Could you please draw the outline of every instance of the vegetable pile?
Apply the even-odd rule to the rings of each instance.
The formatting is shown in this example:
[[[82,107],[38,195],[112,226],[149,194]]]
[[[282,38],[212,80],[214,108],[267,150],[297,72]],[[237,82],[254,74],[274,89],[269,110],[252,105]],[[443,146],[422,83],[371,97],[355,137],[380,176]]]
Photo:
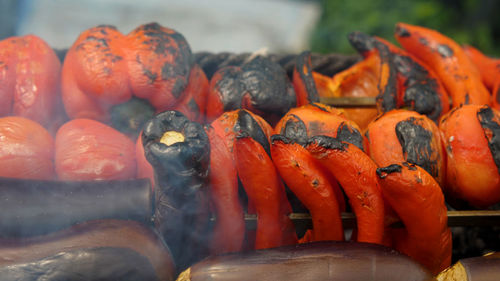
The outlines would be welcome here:
[[[402,23],[396,24],[395,35],[402,48],[376,36],[354,31],[347,39],[363,58],[359,62],[331,77],[313,71],[309,51],[297,55],[293,73],[290,78],[282,67],[265,56],[251,57],[239,66],[226,66],[219,69],[209,79],[196,62],[186,39],[174,30],[152,23],[140,26],[125,36],[113,26],[99,26],[83,31],[68,51],[62,64],[43,40],[33,35],[10,38],[0,42],[0,114],[0,177],[40,180],[87,181],[149,179],[154,189],[154,228],[169,247],[179,271],[210,255],[274,248],[321,241],[351,241],[377,244],[396,249],[424,268],[422,276],[440,273],[451,265],[452,237],[447,222],[447,203],[457,208],[487,208],[500,202],[500,63],[469,46],[463,47],[437,31]],[[376,109],[338,109],[318,102],[324,97],[376,97]],[[290,213],[310,212],[313,227],[301,232],[290,219]],[[341,212],[352,211],[357,218],[352,236],[347,238],[341,220]],[[210,273],[210,260],[193,269],[192,275]],[[246,229],[244,215],[256,215],[256,229]],[[366,248],[381,256],[377,245]],[[240,259],[243,263],[254,258],[251,254]],[[393,227],[402,222],[403,228]]]

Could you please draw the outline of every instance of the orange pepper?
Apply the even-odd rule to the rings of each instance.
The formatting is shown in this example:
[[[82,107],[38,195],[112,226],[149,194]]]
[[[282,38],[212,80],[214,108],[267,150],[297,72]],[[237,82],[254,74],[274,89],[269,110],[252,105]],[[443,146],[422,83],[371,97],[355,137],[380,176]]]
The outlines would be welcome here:
[[[297,57],[295,66],[294,66],[292,83],[294,87],[297,98],[296,106],[298,107],[312,102],[319,102],[319,97],[315,82],[313,75],[311,61],[311,55],[309,51],[304,51]]]

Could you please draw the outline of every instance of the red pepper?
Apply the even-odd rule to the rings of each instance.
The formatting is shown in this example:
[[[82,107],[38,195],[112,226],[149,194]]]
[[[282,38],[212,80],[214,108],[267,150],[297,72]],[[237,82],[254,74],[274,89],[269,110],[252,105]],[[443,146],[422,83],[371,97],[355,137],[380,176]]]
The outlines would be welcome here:
[[[70,118],[89,118],[108,123],[113,117],[114,111],[117,106],[136,99],[140,100],[146,104],[139,114],[143,114],[147,110],[149,115],[170,109],[177,109],[196,121],[204,121],[205,100],[208,81],[201,69],[194,65],[191,50],[185,38],[174,30],[152,23],[140,26],[127,35],[121,33],[112,26],[98,26],[83,32],[69,50],[65,58],[62,73],[62,92],[64,105]]]
[[[33,120],[51,130],[55,131],[55,127],[61,124],[64,120],[64,111],[61,106],[60,89],[60,78],[61,64],[55,53],[46,42],[34,35],[28,35],[20,37],[11,37],[0,41],[0,116],[13,115],[25,117]]]
[[[36,122],[23,117],[13,116],[0,118],[0,176],[5,177],[32,179],[41,179],[46,180],[55,178],[54,163],[54,139],[45,128]]]
[[[134,143],[126,136],[114,129],[97,121],[89,119],[74,119],[61,126],[57,132],[55,140],[55,167],[58,178],[62,180],[99,180],[132,179],[136,177],[136,170],[135,147]]]
[[[319,95],[315,83],[313,76],[311,61],[311,53],[308,51],[304,51],[297,57],[295,66],[294,66],[292,83],[294,87],[296,93],[297,99],[297,107],[310,103],[315,102],[319,102]]]

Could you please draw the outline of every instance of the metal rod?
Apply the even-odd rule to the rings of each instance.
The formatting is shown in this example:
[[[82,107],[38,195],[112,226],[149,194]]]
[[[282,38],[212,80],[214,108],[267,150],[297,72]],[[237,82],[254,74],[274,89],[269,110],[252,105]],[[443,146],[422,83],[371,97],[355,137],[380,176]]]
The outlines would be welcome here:
[[[328,105],[336,107],[351,108],[376,108],[376,102],[375,97],[320,97],[320,102]]]

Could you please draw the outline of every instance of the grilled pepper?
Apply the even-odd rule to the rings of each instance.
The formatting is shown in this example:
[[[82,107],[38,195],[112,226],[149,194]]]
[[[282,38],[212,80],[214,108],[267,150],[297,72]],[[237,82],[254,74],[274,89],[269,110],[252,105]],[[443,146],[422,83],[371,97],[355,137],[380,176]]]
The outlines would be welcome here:
[[[215,73],[210,81],[210,88],[207,103],[206,115],[209,122],[220,116],[224,112],[239,109],[246,109],[263,117],[268,123],[273,124],[291,108],[296,106],[297,100],[293,86],[288,77],[284,69],[278,64],[264,57],[258,56],[240,66],[229,66],[221,68]]]
[[[435,71],[443,83],[448,93],[452,99],[452,107],[456,107],[466,104],[480,104],[478,105],[490,104],[490,94],[482,82],[479,72],[460,46],[450,38],[434,30],[418,26],[411,25],[399,22],[396,26],[395,36],[399,43],[408,51],[420,59]]]
[[[209,140],[201,124],[191,121],[181,113],[176,111],[166,111],[156,115],[145,124],[142,135],[142,140],[146,158],[154,168],[156,184],[155,191],[155,226],[164,238],[171,250],[179,269],[185,268],[191,263],[203,257],[208,251],[206,240],[208,228],[209,216],[207,187],[209,178],[209,161],[210,149]]]
[[[53,179],[55,176],[54,163],[54,138],[46,129],[36,122],[23,117],[10,116],[1,118],[0,119],[0,176],[5,177],[32,179]]]
[[[405,162],[399,164],[392,164],[386,167],[376,169],[384,197],[402,220],[405,226],[405,231],[396,236],[394,247],[398,250],[410,256],[430,270],[433,274],[437,274],[449,266],[451,262],[452,241],[451,232],[447,225],[447,210],[441,188],[431,175],[418,165]]]
[[[496,110],[487,106],[467,105],[451,111],[441,119],[439,127],[443,135],[447,156],[447,184],[445,192],[453,198],[459,198],[478,208],[485,208],[500,201],[500,113]]]
[[[65,120],[64,111],[62,107],[60,93],[60,80],[61,64],[55,53],[49,45],[37,36],[30,35],[19,37],[11,37],[0,41],[0,116],[11,115],[20,116],[31,119],[41,124],[52,132]]]
[[[62,180],[95,180],[132,179],[136,177],[136,168],[135,147],[133,142],[126,136],[113,128],[95,120],[87,119],[74,119],[61,126],[57,132],[55,140],[55,169],[58,178]]]
[[[319,102],[319,95],[315,83],[313,76],[311,61],[311,54],[309,51],[305,51],[298,55],[297,57],[293,72],[292,81],[295,91],[297,98],[296,107],[308,104],[312,102]]]
[[[207,80],[201,69],[194,64],[190,47],[184,37],[175,31],[155,23],[150,23],[138,27],[126,36],[112,26],[99,26],[83,31],[69,50],[64,61],[62,72],[62,96],[66,111],[71,118],[88,118],[106,122],[124,123],[137,133],[141,128],[141,124],[136,121],[130,121],[129,108],[139,104],[139,109],[135,116],[147,114],[150,118],[153,114],[169,109],[178,109],[193,120],[203,121],[206,95]],[[136,119],[141,123],[146,120]]]

